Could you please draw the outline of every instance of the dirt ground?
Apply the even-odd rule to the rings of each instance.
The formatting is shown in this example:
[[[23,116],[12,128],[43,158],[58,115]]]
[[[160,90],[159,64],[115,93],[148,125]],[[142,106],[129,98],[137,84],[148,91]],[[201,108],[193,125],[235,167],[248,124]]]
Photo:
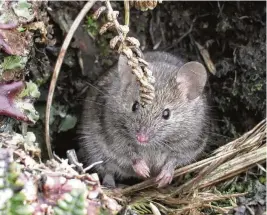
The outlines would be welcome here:
[[[266,2],[212,2],[184,2],[164,1],[153,10],[141,11],[132,8],[130,16],[130,34],[140,41],[142,51],[156,50],[169,52],[188,60],[195,60],[204,64],[208,71],[208,83],[205,90],[208,97],[211,117],[211,129],[209,133],[210,138],[207,153],[235,139],[248,131],[266,117]],[[61,158],[66,158],[66,150],[76,148],[78,138],[76,134],[76,127],[79,122],[81,110],[87,90],[99,76],[115,63],[119,56],[109,48],[109,40],[114,37],[114,33],[110,32],[100,36],[99,31],[102,24],[107,20],[103,17],[96,21],[91,18],[92,11],[96,10],[101,3],[98,2],[77,30],[65,57],[57,83],[51,113],[50,125],[53,151]],[[44,24],[48,42],[44,43],[40,42],[43,32],[34,34],[32,49],[26,67],[25,81],[31,80],[38,84],[41,96],[33,105],[41,117],[34,126],[29,125],[28,130],[33,132],[45,153],[44,130],[46,101],[52,73],[62,44],[71,25],[85,3],[81,1],[52,1],[43,3],[41,8],[36,16],[38,21]],[[234,191],[239,192],[251,191],[253,195],[238,199],[240,207],[234,214],[244,215],[249,213],[244,207],[249,205],[254,214],[262,214],[266,207],[265,199],[266,195],[266,177],[255,168],[237,177],[229,183],[224,184],[220,189],[226,193]],[[120,11],[119,23],[124,23],[124,12],[123,1],[118,2],[112,1],[113,10]],[[15,81],[16,70],[12,77],[5,77]],[[27,43],[26,36],[21,41]],[[1,116],[0,130],[2,125],[2,116]],[[44,152],[42,158],[46,158]]]
[[[201,50],[208,52],[211,61],[216,69],[210,74],[206,91],[209,97],[213,128],[211,133],[212,141],[212,148],[219,146],[249,130],[265,117],[265,95],[266,87],[265,82],[266,50],[265,45],[266,35],[265,30],[266,22],[265,2],[162,2],[154,10],[142,12],[135,9],[131,10],[130,24],[131,34],[140,40],[142,50],[161,50],[173,53],[189,60],[197,60],[205,64]],[[75,147],[75,126],[78,120],[81,107],[89,83],[93,83],[96,77],[116,62],[117,57],[108,46],[108,41],[112,36],[112,32],[100,37],[97,31],[103,19],[96,22],[88,18],[77,31],[73,42],[66,56],[57,85],[53,106],[54,110],[52,128],[54,140],[54,146],[59,156],[64,156],[66,149]],[[44,77],[52,71],[57,55],[62,44],[67,27],[76,16],[84,3],[80,2],[49,2],[48,6],[52,9],[48,13],[50,18],[49,22],[52,27],[51,37],[55,40],[54,45],[45,47],[39,47],[29,64],[29,70],[34,71],[38,68],[39,74],[32,73],[36,80],[40,75]],[[48,86],[48,82],[42,86],[42,96],[37,105],[40,111],[44,110]],[[113,2],[114,9],[121,11],[121,22],[123,22],[123,2]],[[72,122],[74,127],[70,129],[61,126],[65,121]],[[43,121],[35,126],[41,129]],[[83,60],[83,69],[81,69],[79,61]]]

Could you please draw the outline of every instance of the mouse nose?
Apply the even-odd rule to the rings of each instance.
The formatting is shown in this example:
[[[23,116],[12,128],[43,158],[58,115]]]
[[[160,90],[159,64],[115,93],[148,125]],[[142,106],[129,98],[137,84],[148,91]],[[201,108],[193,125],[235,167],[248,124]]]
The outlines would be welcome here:
[[[137,133],[136,135],[138,142],[143,143],[149,142],[148,141],[149,139],[147,134],[143,133]]]

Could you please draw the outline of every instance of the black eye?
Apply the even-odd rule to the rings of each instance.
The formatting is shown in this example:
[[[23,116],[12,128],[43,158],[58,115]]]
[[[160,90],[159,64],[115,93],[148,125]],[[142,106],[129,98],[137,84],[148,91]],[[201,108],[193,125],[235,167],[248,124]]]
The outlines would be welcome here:
[[[170,110],[169,109],[165,109],[162,114],[162,116],[165,120],[169,119],[170,115]]]
[[[132,111],[134,112],[139,109],[139,103],[136,101],[135,101],[132,107]]]

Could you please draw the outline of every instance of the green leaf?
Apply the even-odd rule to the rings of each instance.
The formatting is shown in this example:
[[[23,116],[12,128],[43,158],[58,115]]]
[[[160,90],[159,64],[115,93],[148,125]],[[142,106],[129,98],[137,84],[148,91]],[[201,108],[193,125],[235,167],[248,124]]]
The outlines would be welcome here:
[[[59,132],[66,131],[70,129],[74,128],[77,122],[77,117],[71,115],[67,115],[62,121],[59,127]]]
[[[26,82],[26,88],[20,93],[19,97],[22,97],[29,96],[33,98],[39,98],[40,94],[40,92],[37,85],[34,82],[30,81],[31,82]]]
[[[20,193],[17,194],[13,196],[12,200],[15,202],[23,202],[25,199],[25,194],[20,192]]]
[[[62,209],[66,211],[68,210],[68,203],[66,201],[60,200],[58,202],[58,206]]]
[[[13,4],[12,7],[14,11],[14,12],[18,17],[22,17],[26,19],[28,21],[29,21],[34,18],[34,14],[32,10],[32,6],[31,4],[26,1],[28,0],[19,0],[17,4]]]
[[[107,209],[101,208],[99,211],[98,215],[110,215],[109,211]]]
[[[14,215],[31,215],[34,211],[33,207],[32,207],[29,205],[21,205],[22,203],[21,201],[19,205],[15,205],[14,209],[12,211],[11,209],[11,214]]]
[[[92,37],[96,37],[98,33],[99,29],[99,26],[96,20],[95,21],[92,17],[88,16],[87,19],[87,28],[88,32]]]
[[[54,214],[57,215],[64,215],[65,213],[61,208],[57,207],[55,207],[54,210]]]
[[[1,65],[1,66],[3,69],[4,70],[9,70],[20,69],[24,69],[27,61],[28,59],[27,57],[17,56],[9,56],[4,58],[4,62]]]
[[[19,28],[18,26],[17,30],[20,32],[23,32],[27,29],[25,28],[24,28],[20,26]]]
[[[74,190],[70,193],[65,193],[63,199],[58,200],[57,205],[53,208],[54,212],[55,215],[86,215],[87,213],[87,201],[85,197],[85,191],[81,190]]]
[[[152,214],[152,212],[148,202],[136,202],[130,205],[130,209],[138,213],[139,214]]]
[[[259,180],[262,184],[265,184],[266,182],[266,177],[262,176],[261,177],[260,175]]]

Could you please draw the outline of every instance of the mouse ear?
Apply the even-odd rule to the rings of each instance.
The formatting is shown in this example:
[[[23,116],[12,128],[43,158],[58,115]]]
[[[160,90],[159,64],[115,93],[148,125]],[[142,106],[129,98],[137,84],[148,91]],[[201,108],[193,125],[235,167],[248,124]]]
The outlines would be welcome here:
[[[196,98],[201,95],[205,86],[207,79],[207,73],[205,67],[200,63],[195,61],[191,61],[183,65],[179,70],[177,74],[176,81],[179,85],[179,89],[182,93],[184,95],[189,99],[191,100]]]
[[[133,80],[134,76],[131,71],[131,67],[128,64],[128,60],[126,56],[122,54],[121,54],[119,58],[118,65],[118,70],[119,76],[122,82],[127,83]]]

